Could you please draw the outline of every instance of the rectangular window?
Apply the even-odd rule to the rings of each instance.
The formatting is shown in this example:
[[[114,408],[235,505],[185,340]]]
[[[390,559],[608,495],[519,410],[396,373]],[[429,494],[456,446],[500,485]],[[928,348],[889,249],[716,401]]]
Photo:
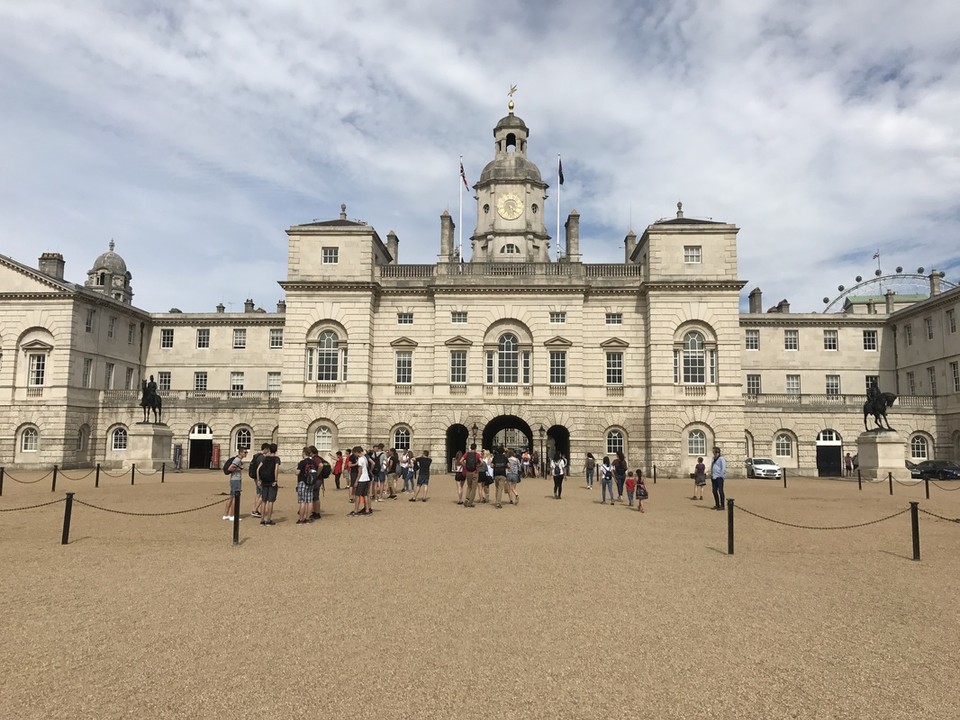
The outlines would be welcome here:
[[[915,375],[913,371],[908,371],[906,374],[906,379],[907,383],[908,391],[910,395],[916,395],[916,384]]]
[[[525,385],[529,385],[531,381],[531,353],[528,351],[524,351],[521,356],[521,367],[522,371],[521,382]]]
[[[174,330],[170,328],[161,329],[161,339],[160,348],[167,349],[173,348],[174,338]]]
[[[83,388],[87,388],[91,387],[93,360],[89,358],[85,358],[83,362],[82,378],[81,383]]]
[[[114,363],[107,362],[105,366],[105,381],[104,388],[108,390],[113,389]]]
[[[233,349],[245,349],[247,340],[247,332],[245,328],[237,328],[233,330]]]
[[[912,325],[907,323],[904,327],[905,343],[908,347],[912,345]]]
[[[869,392],[870,388],[879,386],[879,376],[875,375],[865,375],[865,391]]]
[[[486,352],[485,371],[485,382],[488,384],[494,384],[495,353],[491,351]]]
[[[244,391],[244,372],[235,372],[230,373],[230,386],[231,396],[236,398],[243,397]]]
[[[746,377],[746,389],[748,395],[759,395],[761,392],[761,376],[758,374],[748,374]]]
[[[305,371],[306,381],[312,382],[318,379],[315,373],[315,363],[317,352],[316,348],[311,347],[306,348],[305,367]]]
[[[465,311],[451,311],[451,323],[458,324],[464,324],[468,322],[468,313]]]
[[[549,355],[550,369],[550,385],[566,385],[566,351],[550,351]]]
[[[829,396],[840,396],[840,375],[827,375],[825,384],[826,388],[826,394]]]
[[[611,312],[605,314],[605,321],[607,325],[622,325],[623,317],[622,313],[616,312]]]
[[[759,350],[760,344],[760,333],[759,329],[747,329],[745,336],[745,350]]]
[[[799,350],[799,330],[784,330],[784,349],[790,351],[795,351]]]
[[[339,249],[336,247],[322,247],[322,264],[338,264],[338,257]]]
[[[823,340],[824,350],[829,351],[834,351],[838,350],[838,330],[825,329],[823,332]]]
[[[109,318],[108,322],[107,337],[111,339],[115,337],[115,334],[117,317],[113,316]]]
[[[408,325],[413,324],[414,320],[414,314],[411,312],[397,312],[397,325]]]
[[[267,374],[267,390],[274,393],[282,391],[282,381],[281,372],[275,371],[269,371]]]
[[[863,330],[863,347],[864,351],[876,351],[878,346],[877,343],[877,330]]]
[[[200,349],[210,348],[210,330],[207,328],[199,328],[197,330],[196,347]]]
[[[702,246],[684,246],[684,263],[689,264],[700,264],[702,261]]]
[[[935,367],[928,367],[927,370],[928,379],[928,383],[930,388],[930,395],[936,395],[937,393],[936,376]]]
[[[95,316],[95,310],[89,309],[86,313],[85,327],[85,331],[89,333],[93,332]]]
[[[135,339],[136,327],[134,323],[128,323],[128,333],[127,340],[128,344],[133,344]]]
[[[950,368],[952,376],[953,382],[953,392],[955,393],[960,392],[960,362],[955,361],[950,363]]]
[[[924,322],[927,340],[932,340],[934,337],[934,332],[932,318],[928,317],[924,319]]]
[[[788,374],[786,377],[786,393],[790,395],[801,395],[801,376],[799,375]]]
[[[283,328],[274,328],[270,329],[269,340],[269,348],[274,349],[278,349],[283,347]]]
[[[403,384],[405,385],[412,384],[412,351],[398,351],[396,355],[396,384]]]
[[[130,390],[135,388],[133,387],[134,369],[132,368],[126,368],[125,375],[124,389]]]
[[[450,355],[450,383],[458,385],[466,384],[467,380],[467,352],[463,350],[453,350]]]
[[[946,323],[949,333],[952,334],[956,333],[957,329],[957,325],[955,313],[954,309],[949,309],[945,311],[946,319]]]
[[[200,394],[205,393],[208,387],[208,377],[206,371],[194,371],[194,390],[195,394]]]
[[[564,324],[566,319],[566,312],[562,311],[551,311],[549,314],[549,322],[552,324]]]
[[[157,375],[157,379],[158,391],[170,391],[172,386],[171,377],[171,371],[159,371]]]
[[[623,386],[623,352],[606,352],[606,385],[611,386]]]

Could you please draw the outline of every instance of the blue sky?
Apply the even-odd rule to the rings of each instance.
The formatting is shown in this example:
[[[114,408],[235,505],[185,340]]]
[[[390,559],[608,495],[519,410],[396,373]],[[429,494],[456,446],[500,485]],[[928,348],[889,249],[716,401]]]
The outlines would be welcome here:
[[[739,271],[748,291],[759,284],[768,306],[785,296],[795,311],[818,311],[837,286],[873,273],[877,248],[885,270],[935,266],[960,282],[960,43],[960,3],[940,0],[919,4],[877,0],[778,2],[751,0],[703,2],[356,2],[265,0],[0,2],[0,252],[33,266],[44,250],[64,253],[67,279],[79,282],[113,237],[133,276],[135,304],[147,310],[211,311],[219,301],[238,311],[247,296],[268,310],[282,297],[287,226],[336,216],[345,202],[348,216],[399,235],[401,263],[433,262],[439,249],[439,214],[457,211],[457,163],[461,153],[470,183],[493,156],[492,128],[506,110],[506,90],[517,83],[516,111],[531,129],[528,154],[553,186],[557,153],[564,155],[562,215],[579,210],[584,262],[622,261],[624,234],[674,214],[679,199],[688,217],[714,218],[740,226]],[[473,231],[476,204],[464,193],[464,236]]]

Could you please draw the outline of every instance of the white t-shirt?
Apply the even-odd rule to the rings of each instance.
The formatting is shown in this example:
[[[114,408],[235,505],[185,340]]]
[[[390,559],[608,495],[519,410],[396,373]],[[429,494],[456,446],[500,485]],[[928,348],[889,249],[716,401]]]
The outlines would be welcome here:
[[[360,455],[357,461],[357,466],[359,470],[357,482],[367,482],[371,480],[368,470],[368,458],[364,455]]]

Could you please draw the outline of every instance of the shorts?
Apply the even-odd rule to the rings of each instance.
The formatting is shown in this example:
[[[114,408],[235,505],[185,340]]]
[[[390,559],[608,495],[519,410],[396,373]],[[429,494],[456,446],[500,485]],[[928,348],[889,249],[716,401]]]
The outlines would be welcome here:
[[[417,486],[424,486],[428,485],[430,477],[421,472],[418,476],[416,483],[417,483]]]
[[[261,487],[260,492],[261,497],[264,502],[275,502],[278,495],[278,488],[276,485],[268,486],[265,485]]]
[[[241,491],[241,486],[242,480],[239,478],[230,478],[230,495],[232,496]]]
[[[319,501],[320,497],[320,492],[323,485],[322,481],[318,481],[312,488],[312,501],[315,502]]]
[[[508,472],[506,475],[507,482],[516,484],[519,480],[519,473],[514,473]]]
[[[359,497],[365,497],[369,496],[370,481],[366,481],[362,482],[359,482],[356,484],[355,495]]]
[[[482,483],[483,481],[484,486],[489,486],[493,484],[494,480],[494,478],[488,475],[484,474],[482,478]]]
[[[255,492],[257,497],[261,497],[262,493],[261,489],[261,485],[259,483],[255,483]]]
[[[302,504],[313,502],[313,492],[314,488],[301,481],[297,483],[297,487],[296,487],[298,502]]]

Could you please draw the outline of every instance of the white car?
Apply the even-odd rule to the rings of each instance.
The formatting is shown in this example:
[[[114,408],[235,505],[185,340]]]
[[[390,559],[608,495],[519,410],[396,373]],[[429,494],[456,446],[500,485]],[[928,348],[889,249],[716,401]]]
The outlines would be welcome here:
[[[778,479],[782,477],[781,467],[768,458],[756,457],[752,458],[747,458],[745,462],[746,466],[746,473],[747,477],[768,478]]]

